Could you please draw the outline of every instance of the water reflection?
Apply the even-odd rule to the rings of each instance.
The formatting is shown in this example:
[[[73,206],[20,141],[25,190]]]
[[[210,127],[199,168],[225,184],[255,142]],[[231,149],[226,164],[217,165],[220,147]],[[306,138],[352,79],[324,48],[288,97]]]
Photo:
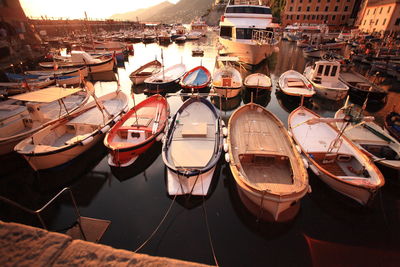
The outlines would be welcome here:
[[[242,94],[243,103],[246,104],[250,103],[251,102],[258,104],[265,107],[268,105],[271,99],[271,91],[267,90],[257,90],[257,92],[255,93],[251,92],[248,90],[244,90],[244,91]]]

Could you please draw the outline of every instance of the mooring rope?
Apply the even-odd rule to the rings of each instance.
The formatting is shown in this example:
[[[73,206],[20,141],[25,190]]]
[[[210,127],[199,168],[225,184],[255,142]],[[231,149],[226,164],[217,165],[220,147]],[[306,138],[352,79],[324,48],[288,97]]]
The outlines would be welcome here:
[[[134,252],[136,253],[141,249],[148,243],[158,230],[165,220],[171,210],[172,207],[175,201],[177,195],[175,195],[170,205],[159,224],[158,225],[152,233]]]
[[[211,233],[208,221],[207,213],[206,211],[205,198],[203,194],[203,201],[202,205],[205,221],[207,229],[209,242],[211,247],[212,252],[214,261],[216,266],[219,266],[216,256],[216,255],[214,247],[212,240]]]

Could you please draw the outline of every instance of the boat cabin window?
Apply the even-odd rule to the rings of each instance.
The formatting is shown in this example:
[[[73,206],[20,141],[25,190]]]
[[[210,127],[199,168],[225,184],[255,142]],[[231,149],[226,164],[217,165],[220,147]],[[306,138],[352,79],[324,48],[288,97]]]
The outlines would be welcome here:
[[[247,28],[237,28],[236,31],[236,39],[252,39],[252,35],[253,29]]]
[[[324,76],[328,76],[330,71],[331,67],[332,66],[328,65],[326,66],[325,67]]]
[[[317,70],[318,75],[322,75],[324,65],[323,67],[323,65],[319,65],[318,68],[318,72]]]
[[[230,6],[229,8],[228,6],[225,13],[240,13],[259,14],[272,14],[270,8],[261,7],[249,6],[239,6],[233,7],[235,6]]]
[[[333,66],[332,68],[331,75],[332,77],[336,76],[337,70],[338,70],[338,66]]]
[[[223,37],[227,37],[231,38],[232,36],[232,27],[226,26],[221,26],[220,31],[220,36]]]

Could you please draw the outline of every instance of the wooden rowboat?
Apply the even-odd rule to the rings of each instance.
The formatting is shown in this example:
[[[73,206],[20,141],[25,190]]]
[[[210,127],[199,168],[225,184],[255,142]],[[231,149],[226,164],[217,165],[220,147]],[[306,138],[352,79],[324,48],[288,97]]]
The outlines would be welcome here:
[[[170,87],[177,84],[182,76],[185,74],[186,70],[186,66],[183,64],[177,64],[172,66],[171,66],[162,70],[158,73],[155,74],[150,77],[145,79],[144,82],[149,92],[159,93],[167,91],[169,87]]]
[[[261,106],[250,102],[236,110],[229,119],[227,140],[229,153],[227,158],[241,199],[246,207],[257,217],[270,221],[286,221],[292,219],[298,212],[300,205],[300,200],[309,190],[308,177],[303,161],[292,140],[288,134],[282,122],[273,114]]]
[[[371,202],[380,187],[384,186],[385,181],[382,174],[368,157],[348,139],[344,136],[334,127],[329,123],[337,121],[332,118],[322,118],[312,111],[302,106],[300,106],[289,115],[288,122],[289,128],[294,140],[300,147],[309,162],[309,168],[323,181],[333,189],[363,205],[366,205]]]
[[[223,137],[221,120],[215,108],[207,99],[200,97],[191,97],[183,103],[173,118],[169,126],[166,137],[163,144],[162,153],[163,160],[167,168],[167,190],[169,195],[197,195],[204,196],[210,193],[210,186],[217,163],[221,156],[223,145]]]
[[[145,79],[150,77],[155,74],[160,72],[162,64],[157,60],[154,60],[140,67],[134,71],[129,76],[134,85],[138,85],[143,83]]]
[[[119,167],[126,167],[132,164],[137,158],[139,156],[150,148],[156,141],[160,141],[163,135],[163,132],[168,120],[169,112],[169,108],[167,99],[158,94],[149,97],[134,107],[123,116],[120,121],[116,123],[106,135],[104,141],[105,146],[108,148],[109,152],[108,162],[110,166]]]
[[[255,94],[262,94],[268,91],[270,92],[272,87],[271,79],[266,75],[261,73],[254,73],[249,75],[245,78],[243,83],[246,88],[246,89]]]
[[[183,89],[188,91],[193,90],[196,92],[204,92],[208,91],[211,80],[211,74],[208,70],[208,69],[202,66],[198,66],[188,71],[182,78],[180,84]]]
[[[283,93],[289,96],[297,96],[312,97],[315,93],[315,91],[313,85],[300,73],[296,71],[292,70],[288,70],[282,74],[281,75],[278,82],[280,88]]]
[[[212,85],[215,91],[222,96],[228,98],[232,98],[236,96],[240,93],[242,86],[242,77],[239,71],[233,67],[227,65],[220,68],[216,69],[213,75],[212,80]]]

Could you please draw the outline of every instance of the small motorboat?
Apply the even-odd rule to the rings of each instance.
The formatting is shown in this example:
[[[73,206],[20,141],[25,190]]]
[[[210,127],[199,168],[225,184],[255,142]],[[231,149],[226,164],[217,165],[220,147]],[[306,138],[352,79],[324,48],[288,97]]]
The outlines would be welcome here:
[[[245,78],[243,83],[247,90],[256,95],[253,96],[255,97],[258,95],[264,94],[271,91],[272,87],[271,79],[266,75],[261,73],[254,73],[249,75]]]
[[[227,141],[229,154],[226,154],[240,197],[245,206],[257,217],[270,221],[287,221],[293,218],[299,210],[301,198],[306,194],[309,189],[307,172],[301,157],[283,124],[276,116],[261,106],[253,103],[249,103],[239,108],[231,115],[228,125],[228,136]]]
[[[343,82],[350,88],[349,93],[352,101],[357,103],[362,104],[368,96],[368,103],[384,102],[384,100],[387,96],[388,92],[374,83],[369,80],[364,76],[352,70],[345,72],[340,72],[339,79]]]
[[[326,98],[330,100],[339,100],[344,99],[347,95],[349,88],[346,84],[339,80],[340,66],[340,62],[334,61],[321,60],[317,61],[311,66],[306,67],[304,71],[304,76],[310,81],[313,86],[315,90],[317,95],[323,98]]]
[[[302,105],[289,114],[288,123],[289,130],[294,140],[300,147],[308,161],[309,167],[320,179],[333,189],[363,205],[369,204],[373,199],[380,187],[384,185],[385,181],[383,176],[379,170],[368,156],[366,156],[363,152],[338,130],[330,124],[339,120],[332,118],[322,118],[317,114]]]
[[[89,102],[80,110],[65,117],[33,134],[32,136],[23,140],[16,145],[14,150],[25,158],[35,171],[49,169],[62,166],[67,164],[102,140],[107,131],[120,119],[123,112],[127,111],[128,107],[128,99],[125,93],[119,90],[94,99],[94,101]]]
[[[105,136],[104,143],[109,152],[108,162],[110,166],[117,167],[126,167],[134,163],[137,158],[151,147],[156,141],[160,141],[163,135],[164,129],[168,122],[169,108],[167,99],[158,94],[149,97],[135,106],[124,115],[122,116],[121,120],[117,122]]]
[[[42,89],[50,85],[54,84],[54,80],[49,78],[44,78],[46,79],[38,79],[22,80],[18,82],[0,82],[0,88],[3,88],[5,93],[2,93],[8,96],[25,93],[26,92],[34,90]]]
[[[35,70],[25,71],[25,74],[29,75],[46,76],[50,77],[59,76],[79,76],[83,75],[84,77],[88,76],[88,70],[86,66],[82,66],[84,67],[76,68],[64,68],[56,70]]]
[[[65,68],[76,68],[87,67],[89,73],[97,73],[101,72],[112,71],[114,67],[115,63],[115,58],[111,57],[103,59],[95,58],[83,51],[71,51],[71,57],[69,61],[61,62],[39,62],[39,66],[46,69]]]
[[[228,63],[230,59],[223,57],[218,57],[216,64],[216,68],[212,76],[212,86],[217,93],[226,98],[232,98],[238,95],[241,91],[242,85],[243,85],[242,81],[242,77],[239,71],[232,66]],[[223,63],[225,60],[227,63]],[[237,58],[233,60],[238,60]]]
[[[321,58],[326,54],[326,51],[323,50],[315,47],[313,46],[308,46],[304,48],[303,49],[303,53],[304,57]]]
[[[177,84],[182,76],[184,75],[186,71],[186,67],[185,65],[181,63],[182,64],[177,64],[164,69],[162,66],[162,70],[158,73],[155,74],[150,77],[145,79],[144,82],[146,85],[147,90],[150,92],[159,93],[166,92],[168,89],[170,87]]]
[[[162,154],[163,160],[167,168],[167,190],[169,195],[194,195],[205,196],[209,194],[210,190],[210,186],[217,163],[219,161],[223,148],[223,135],[221,119],[213,105],[205,98],[193,96],[184,102],[173,118],[168,128],[166,137],[163,143]]]
[[[365,121],[364,119],[363,111],[359,108],[354,107],[354,105],[344,106],[335,113],[335,118],[342,119],[346,117],[346,121],[340,121],[336,122],[336,125],[339,130],[345,127],[344,131],[344,135],[349,139],[368,156],[369,156],[382,171],[386,168],[392,169],[396,172],[400,173],[400,143],[387,132],[383,130],[379,125],[371,121]]]
[[[313,86],[309,80],[300,73],[296,71],[292,70],[288,70],[282,74],[281,75],[278,81],[279,86],[282,92],[287,95],[290,96],[294,96],[298,97],[299,96],[303,96],[309,98],[313,96],[316,93]]]
[[[202,66],[198,66],[188,71],[182,78],[180,82],[180,84],[183,90],[188,91],[192,91],[204,93],[208,91],[209,91],[209,87],[211,82],[211,74],[208,69]]]
[[[400,143],[400,114],[396,112],[392,111],[386,116],[385,121],[385,127],[390,133],[393,137],[395,137]]]
[[[195,57],[197,56],[200,57],[204,56],[204,50],[203,50],[200,48],[196,48],[192,49],[192,56]]]
[[[11,153],[18,142],[45,127],[53,124],[58,120],[80,109],[89,100],[89,95],[80,88],[73,88],[73,89],[57,87],[52,87],[13,96],[8,100],[0,102],[0,155]]]
[[[175,43],[182,43],[186,42],[187,38],[185,35],[180,35],[182,36],[179,36],[174,39]]]
[[[143,83],[145,79],[146,79],[160,72],[162,65],[158,60],[154,60],[140,67],[131,73],[129,77],[134,85],[138,85]]]

